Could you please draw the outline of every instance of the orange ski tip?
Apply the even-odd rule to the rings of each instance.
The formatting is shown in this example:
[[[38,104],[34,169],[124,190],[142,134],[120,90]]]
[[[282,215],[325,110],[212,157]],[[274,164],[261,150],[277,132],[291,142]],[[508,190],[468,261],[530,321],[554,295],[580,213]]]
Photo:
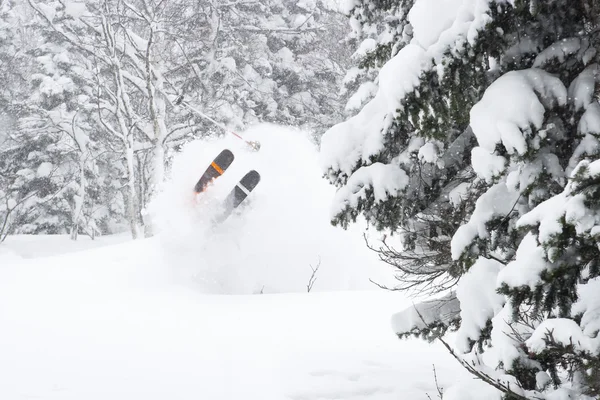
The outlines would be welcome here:
[[[221,176],[224,172],[223,169],[217,164],[213,161],[211,164],[211,165]]]

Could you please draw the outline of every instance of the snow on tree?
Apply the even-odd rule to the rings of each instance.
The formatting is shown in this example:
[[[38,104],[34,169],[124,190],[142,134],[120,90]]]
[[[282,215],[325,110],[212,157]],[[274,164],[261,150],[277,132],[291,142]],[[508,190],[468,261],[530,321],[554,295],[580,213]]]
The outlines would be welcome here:
[[[426,0],[403,3],[399,26],[412,37],[397,39],[389,60],[380,68],[377,93],[356,116],[328,131],[323,138],[324,167],[332,182],[340,187],[333,206],[333,222],[345,226],[361,214],[378,229],[400,234],[400,245],[394,249],[389,238],[377,249],[384,260],[399,270],[399,287],[446,293],[441,299],[405,310],[393,318],[398,336],[419,335],[429,339],[442,338],[447,329],[457,330],[458,351],[451,349],[471,373],[497,389],[497,398],[584,398],[598,395],[597,372],[600,350],[596,342],[598,330],[597,296],[592,295],[597,277],[599,202],[597,164],[600,152],[597,51],[598,5],[592,1],[448,1],[436,8]],[[391,24],[370,11],[387,9],[388,3],[355,1],[350,9],[360,25]],[[362,49],[377,49],[376,43],[365,44]],[[452,141],[464,137],[460,147]]]
[[[503,43],[498,23],[493,17],[504,13],[508,5],[502,2],[495,8],[484,2],[449,2],[442,8],[424,0],[419,2],[405,1],[394,4],[369,1],[348,3],[352,24],[358,38],[364,38],[357,53],[362,54],[358,68],[369,75],[378,70],[378,76],[373,83],[378,86],[376,93],[357,115],[329,130],[323,137],[322,148],[324,169],[332,182],[341,188],[335,200],[333,222],[344,227],[361,214],[380,230],[390,230],[401,237],[401,245],[386,243],[378,250],[384,260],[398,269],[401,287],[409,288],[426,287],[428,282],[437,281],[440,289],[452,287],[460,273],[449,255],[449,240],[475,204],[459,199],[482,190],[481,185],[471,185],[475,175],[469,163],[469,151],[475,139],[468,125],[468,110],[481,96],[497,73],[490,70],[490,61]],[[453,206],[448,198],[455,198],[457,206]]]
[[[0,112],[3,122],[0,135],[0,226],[0,242],[10,233],[61,233],[69,226],[72,219],[73,194],[76,189],[72,185],[75,179],[73,165],[72,148],[64,137],[65,131],[58,130],[46,116],[40,117],[39,111],[46,112],[37,105],[32,104],[30,80],[35,76],[36,69],[33,64],[33,52],[38,43],[36,37],[28,37],[28,26],[32,14],[21,1],[2,2],[1,11],[0,35],[2,39],[0,45],[3,87],[0,104]],[[63,90],[60,86],[50,85],[45,88],[54,92],[54,96],[60,96]],[[64,89],[68,91],[69,85],[65,84]]]
[[[558,38],[532,58],[532,68],[506,73],[490,86],[481,100],[471,111],[471,124],[480,146],[473,149],[472,164],[479,177],[491,185],[478,201],[470,220],[457,231],[452,241],[452,255],[469,272],[482,268],[482,263],[494,262],[499,273],[487,293],[498,292],[493,312],[477,316],[481,322],[474,324],[474,319],[463,314],[459,336],[462,341],[461,349],[475,358],[474,343],[486,354],[485,365],[513,377],[515,384],[511,390],[504,388],[503,393],[530,397],[544,395],[558,397],[598,394],[595,364],[600,356],[599,350],[585,344],[598,333],[592,330],[597,316],[586,312],[594,300],[585,296],[589,282],[597,276],[598,237],[592,233],[599,220],[598,189],[594,165],[600,154],[598,120],[598,99],[593,96],[597,86],[597,67],[585,24],[589,23],[588,10],[582,7],[577,18],[573,14],[562,23],[569,37]],[[460,281],[459,289],[468,294],[482,282]],[[481,297],[458,294],[461,305],[481,301]],[[561,10],[571,13],[576,10],[566,2]]]
[[[337,41],[344,36],[344,27],[342,17],[324,6],[322,2],[275,1],[243,2],[219,5],[204,0],[197,5],[205,12],[194,19],[174,27],[187,41],[180,40],[172,53],[181,67],[176,76],[171,77],[176,93],[213,117],[238,130],[258,121],[274,122],[322,131],[338,120],[342,108],[338,88],[346,61],[339,53]],[[214,130],[214,127],[198,121],[204,130]]]
[[[600,163],[596,154],[595,161],[582,160],[574,169],[563,192],[549,198],[518,219],[516,227],[528,233],[520,242],[512,261],[506,263],[479,257],[458,285],[457,295],[461,305],[461,325],[458,331],[458,348],[465,353],[462,362],[477,361],[476,372],[487,376],[497,382],[510,378],[513,386],[504,386],[501,391],[507,395],[526,398],[592,398],[598,394],[598,363],[600,359],[600,347],[596,337],[600,329],[598,269],[600,229]]]
[[[11,104],[20,94],[18,88],[24,83],[22,77],[16,72],[24,54],[19,51],[16,46],[15,22],[16,16],[13,9],[14,5],[7,1],[0,4],[0,78],[4,84],[1,86],[0,95],[0,147],[5,148],[8,144],[11,132],[16,124],[15,118],[11,115]],[[7,234],[11,232],[15,215],[19,202],[16,193],[10,189],[10,178],[7,172],[8,162],[0,151],[0,243],[4,240]]]

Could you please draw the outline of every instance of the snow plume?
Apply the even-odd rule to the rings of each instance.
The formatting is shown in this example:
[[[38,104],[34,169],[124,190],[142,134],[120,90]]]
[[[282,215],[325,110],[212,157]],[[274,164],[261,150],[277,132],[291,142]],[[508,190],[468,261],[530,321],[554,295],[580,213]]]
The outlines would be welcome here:
[[[170,179],[152,207],[152,212],[160,228],[168,264],[177,272],[178,279],[192,279],[206,291],[218,293],[249,293],[294,291],[298,292],[307,291],[307,285],[312,274],[311,266],[317,270],[313,291],[363,288],[374,288],[368,278],[383,279],[383,268],[376,256],[366,248],[361,234],[357,230],[345,231],[332,227],[329,222],[329,206],[335,190],[321,176],[317,160],[317,149],[304,133],[270,125],[260,125],[242,134],[246,140],[260,140],[261,150],[253,153],[244,142],[230,135],[211,141],[197,141],[190,144],[175,158]],[[243,175],[253,168],[261,174],[261,182],[239,208],[221,224],[214,225],[211,220],[222,211],[222,201]],[[191,189],[215,156],[226,147],[236,155],[232,165],[202,194],[195,199]]]

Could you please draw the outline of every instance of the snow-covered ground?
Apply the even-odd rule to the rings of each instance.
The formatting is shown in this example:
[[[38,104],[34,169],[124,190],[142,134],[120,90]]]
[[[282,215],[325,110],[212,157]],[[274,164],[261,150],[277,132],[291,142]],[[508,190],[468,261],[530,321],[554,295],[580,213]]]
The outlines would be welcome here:
[[[397,293],[378,291],[245,295],[204,295],[174,279],[168,266],[156,262],[161,256],[158,238],[117,244],[48,257],[21,259],[0,256],[0,398],[5,399],[236,399],[424,399],[437,396],[432,368],[435,364],[440,385],[446,386],[465,374],[441,347],[417,341],[401,341],[395,338],[389,324],[390,315],[409,303]],[[39,237],[26,240],[34,248],[45,248],[44,243],[58,238]]]
[[[131,235],[126,233],[117,235],[99,236],[92,240],[90,237],[81,235],[77,241],[72,241],[68,235],[11,235],[7,241],[0,246],[0,259],[10,257],[13,259],[29,259],[71,253],[124,242],[131,239]]]
[[[171,177],[146,214],[160,231],[153,239],[131,241],[124,235],[70,241],[67,236],[11,236],[0,247],[0,399],[148,400],[157,399],[280,399],[303,400],[338,399],[424,399],[437,397],[433,365],[442,388],[466,375],[442,347],[416,340],[402,341],[396,338],[390,324],[391,315],[411,305],[402,295],[377,289],[368,279],[389,283],[393,274],[366,248],[360,228],[347,231],[329,225],[330,206],[335,190],[322,179],[315,148],[302,133],[263,125],[246,133],[249,139],[262,141],[260,154],[247,152],[242,141],[230,138],[190,145],[175,161]],[[258,169],[263,179],[241,208],[222,224],[214,225],[210,220],[238,179],[250,169]],[[237,159],[206,193],[193,198],[191,190],[200,172],[222,148],[231,148]],[[320,264],[312,292],[305,292],[313,268]]]

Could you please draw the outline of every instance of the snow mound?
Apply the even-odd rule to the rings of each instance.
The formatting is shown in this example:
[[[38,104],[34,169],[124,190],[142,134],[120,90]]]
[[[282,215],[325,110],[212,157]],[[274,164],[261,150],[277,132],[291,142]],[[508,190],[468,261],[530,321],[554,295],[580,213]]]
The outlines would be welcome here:
[[[329,206],[336,190],[321,177],[317,148],[303,132],[271,125],[259,125],[242,134],[246,140],[258,140],[261,144],[261,150],[253,153],[243,141],[231,135],[209,141],[192,142],[174,160],[170,179],[149,210],[161,233],[168,265],[181,277],[199,283],[206,292],[236,294],[306,291],[313,269],[319,268],[315,275],[313,290],[341,290],[375,288],[368,279],[384,280],[384,270],[374,253],[367,249],[360,231],[346,231],[332,227],[329,220]],[[261,181],[254,191],[230,217],[220,224],[211,222],[221,212],[223,200],[243,175],[253,169],[261,173]],[[208,190],[194,198],[192,188],[214,157],[227,147],[235,154],[235,160],[229,168]]]

